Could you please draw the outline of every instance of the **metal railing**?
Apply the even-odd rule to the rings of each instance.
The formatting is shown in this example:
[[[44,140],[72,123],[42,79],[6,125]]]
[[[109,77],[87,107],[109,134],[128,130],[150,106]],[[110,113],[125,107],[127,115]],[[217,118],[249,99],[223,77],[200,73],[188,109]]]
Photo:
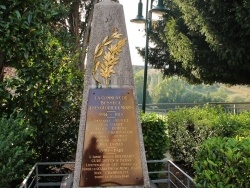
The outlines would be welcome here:
[[[41,172],[40,168],[41,169],[44,169],[44,167],[61,167],[67,165],[73,165],[76,163],[72,162],[44,162],[40,163],[36,163],[32,168],[28,175],[24,180],[20,186],[19,188],[31,188],[50,187],[60,187],[61,185],[62,178],[70,174],[65,172],[64,173],[60,172],[61,173],[51,173],[53,172],[47,173]]]
[[[168,185],[168,188],[172,187],[172,186],[176,188],[193,188],[195,187],[195,183],[193,179],[180,168],[177,165],[170,161],[168,161],[168,178],[170,182]],[[175,169],[175,171],[174,173],[172,169],[171,171],[171,168]],[[180,176],[177,176],[177,175],[179,172]]]
[[[32,168],[28,175],[24,180],[20,186],[19,188],[29,188],[52,187],[60,187],[63,178],[71,174],[69,173],[53,173],[49,172],[49,173],[40,172],[40,168],[55,166],[60,166],[61,167],[67,165],[73,165],[76,163],[72,162],[45,162],[43,163],[36,163]],[[195,186],[194,180],[181,169],[171,161],[169,160],[150,160],[146,162],[149,163],[163,163],[167,166],[166,170],[149,172],[149,176],[151,174],[160,174],[159,178],[150,180],[155,184],[157,185],[161,184],[165,184],[170,188],[194,188]]]
[[[205,105],[216,106],[220,106],[226,111],[224,112],[230,113],[237,114],[241,112],[246,112],[244,111],[250,112],[250,102],[232,102],[228,103],[224,102],[210,102],[206,103],[162,103],[150,104],[146,104],[146,112],[154,112],[159,114],[164,115],[169,111],[173,111],[183,108],[202,107]],[[141,104],[139,104],[139,109],[141,109]]]
[[[186,173],[184,171],[171,161],[169,160],[150,160],[146,162],[149,163],[165,163],[167,166],[167,170],[159,171],[155,171],[149,172],[149,176],[151,174],[156,174],[160,175],[159,178],[155,179],[151,179],[152,182],[156,184],[165,184],[167,185],[163,187],[174,188],[195,188],[195,183],[193,179]]]

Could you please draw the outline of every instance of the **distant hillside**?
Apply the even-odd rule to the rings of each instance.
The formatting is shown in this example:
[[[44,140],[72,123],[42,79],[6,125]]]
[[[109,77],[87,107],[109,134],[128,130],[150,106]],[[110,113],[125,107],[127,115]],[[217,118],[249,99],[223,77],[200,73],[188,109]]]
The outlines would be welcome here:
[[[228,93],[230,97],[230,101],[237,102],[250,102],[250,87],[248,86],[229,86],[221,85],[221,87],[223,87]]]
[[[204,85],[205,84],[199,85],[191,85],[180,79],[180,82],[184,82],[184,83],[186,90],[188,90],[205,95],[210,94],[208,95],[214,96],[218,96],[223,97],[224,102],[250,102],[250,86],[243,86],[239,85],[235,86],[230,86],[222,84]],[[149,92],[154,91],[154,87],[161,82],[162,82],[162,76],[160,71],[149,67],[148,70],[148,86]],[[133,66],[134,75],[136,73],[144,70],[144,66]]]

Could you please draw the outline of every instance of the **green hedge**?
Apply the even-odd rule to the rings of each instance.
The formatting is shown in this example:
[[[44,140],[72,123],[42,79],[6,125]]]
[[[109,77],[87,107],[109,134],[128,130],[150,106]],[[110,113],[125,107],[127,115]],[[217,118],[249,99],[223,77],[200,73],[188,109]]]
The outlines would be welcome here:
[[[196,154],[203,142],[209,138],[218,136],[223,137],[227,137],[244,136],[249,135],[250,131],[250,113],[244,113],[236,115],[227,113],[225,113],[223,109],[219,107],[213,107],[206,105],[201,108],[197,107],[186,109],[180,109],[176,111],[172,111],[168,113],[167,118],[168,129],[170,142],[170,152],[175,161],[181,161],[185,163],[188,167],[192,168],[194,163],[196,159]]]
[[[235,136],[246,137],[250,135],[250,113],[248,112],[244,112],[236,115],[231,114],[230,117],[230,121],[231,119],[232,124],[234,124],[236,128],[235,127],[235,132],[232,134]]]
[[[213,136],[217,136],[218,134],[216,127],[218,120],[218,116],[221,116],[223,113],[222,109],[218,108],[211,108],[207,106],[203,108],[199,108],[197,107],[189,109],[180,109],[176,111],[169,111],[167,120],[168,128],[170,143],[170,153],[175,161],[181,161],[185,163],[188,167],[192,167],[195,160],[195,156],[198,149],[202,142]]]
[[[198,152],[196,157],[195,168],[196,173],[195,177],[195,181],[198,188],[215,188],[213,187],[222,188],[250,188],[250,137],[241,139],[227,138],[222,138],[213,138],[206,141],[202,146]]]
[[[141,116],[141,120],[143,136],[146,155],[147,160],[159,160],[164,159],[165,155],[168,145],[168,140],[166,122],[161,118],[155,114],[153,113],[149,113],[143,114],[142,112]],[[163,166],[162,164],[148,164],[148,170],[151,171],[161,170]],[[153,176],[150,177],[153,178]]]
[[[0,118],[0,187],[8,188],[12,188],[21,183],[23,179],[28,173],[32,166],[28,165],[32,162],[33,151],[29,147],[30,143],[26,140],[33,134],[33,130],[29,127],[25,125],[23,118],[19,115],[12,115],[9,117],[4,116]]]

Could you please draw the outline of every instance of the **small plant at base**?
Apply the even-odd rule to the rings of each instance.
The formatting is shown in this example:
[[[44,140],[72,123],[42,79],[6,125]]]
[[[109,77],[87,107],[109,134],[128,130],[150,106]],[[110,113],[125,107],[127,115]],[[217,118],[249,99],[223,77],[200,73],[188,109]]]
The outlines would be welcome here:
[[[4,116],[0,118],[0,187],[9,188],[16,187],[14,186],[18,185],[31,168],[31,160],[33,156],[33,152],[29,146],[29,137],[33,135],[32,127],[28,126],[24,124],[24,119],[19,115],[12,115],[8,118]]]
[[[147,160],[160,160],[164,159],[165,155],[168,145],[168,138],[166,130],[167,130],[166,124],[165,121],[155,114],[141,114],[142,128],[143,135],[145,148],[146,156]],[[148,164],[148,167],[149,171],[154,171],[161,170],[163,166],[161,165],[163,164]]]

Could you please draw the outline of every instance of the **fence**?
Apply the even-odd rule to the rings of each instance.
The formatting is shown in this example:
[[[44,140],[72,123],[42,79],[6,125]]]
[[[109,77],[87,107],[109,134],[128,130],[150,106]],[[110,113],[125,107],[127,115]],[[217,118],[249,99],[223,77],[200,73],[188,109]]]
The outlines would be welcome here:
[[[55,173],[53,170],[48,173],[40,172],[40,169],[44,169],[46,167],[52,167],[52,169],[56,167],[61,169],[64,166],[74,166],[74,162],[46,162],[44,163],[36,163],[32,168],[28,175],[24,180],[19,188],[30,188],[53,187],[60,187],[63,177],[69,176],[72,173],[69,171],[65,171],[63,174],[60,170],[59,173]],[[149,174],[160,174],[159,178],[150,180],[158,186],[166,184],[168,188],[194,188],[195,184],[192,178],[189,176],[182,170],[179,167],[169,160],[150,160],[146,162],[149,163],[164,163],[167,167],[164,169],[166,170],[149,172]]]
[[[163,187],[174,188],[195,188],[195,183],[193,179],[175,164],[172,161],[168,160],[149,160],[148,163],[165,163],[166,165],[166,170],[160,171],[155,171],[149,172],[149,176],[151,174],[159,174],[159,178],[155,179],[151,179],[152,182],[158,185],[163,183]]]
[[[28,175],[24,180],[19,188],[31,188],[50,187],[60,187],[63,176],[64,177],[70,174],[71,172],[72,171],[68,171],[68,174],[66,171],[57,173],[56,171],[58,171],[55,169],[61,169],[66,165],[73,165],[76,163],[72,162],[45,162],[41,163],[36,163],[32,168]],[[50,167],[50,169],[52,169],[49,173],[44,173],[44,171],[43,171],[46,167]],[[53,170],[54,167],[55,170]],[[42,173],[41,171],[42,169]]]
[[[173,110],[171,111],[177,110],[181,108],[187,108],[198,107],[202,107],[205,105],[216,106],[220,106],[228,113],[238,114],[238,113],[246,111],[250,112],[250,102],[225,103],[226,102],[210,102],[208,103],[164,103],[150,104],[146,104],[146,112],[154,112],[160,115],[165,115],[167,112]],[[139,109],[141,108],[141,104],[139,104]]]

